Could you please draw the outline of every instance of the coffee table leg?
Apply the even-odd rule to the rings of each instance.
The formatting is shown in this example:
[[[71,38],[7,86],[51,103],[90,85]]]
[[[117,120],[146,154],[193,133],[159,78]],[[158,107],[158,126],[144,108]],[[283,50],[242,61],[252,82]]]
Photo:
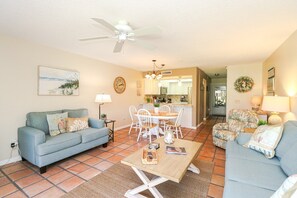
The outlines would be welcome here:
[[[198,167],[196,167],[192,162],[188,168],[188,170],[197,174],[200,174],[200,171]]]
[[[132,167],[132,168],[142,181],[144,184],[140,186],[133,189],[129,190],[125,193],[125,197],[134,197],[141,198],[145,197],[139,194],[139,193],[148,189],[153,195],[156,198],[163,198],[163,197],[160,193],[155,186],[156,186],[169,180],[167,179],[162,177],[158,177],[154,179],[150,180],[147,177],[144,173],[144,172],[134,167]]]

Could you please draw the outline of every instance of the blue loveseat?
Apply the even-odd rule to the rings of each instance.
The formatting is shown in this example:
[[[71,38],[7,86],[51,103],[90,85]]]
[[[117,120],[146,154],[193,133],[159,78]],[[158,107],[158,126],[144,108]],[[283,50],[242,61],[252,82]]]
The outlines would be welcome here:
[[[86,129],[71,133],[65,133],[55,136],[49,136],[49,128],[47,120],[47,114],[54,114],[68,112],[68,117],[75,118],[88,117],[88,109],[73,109],[75,110],[66,109],[64,110],[42,112],[31,112],[27,114],[26,126],[18,128],[18,141],[21,154],[22,160],[26,160],[39,167],[40,169],[40,173],[46,172],[46,166],[53,163],[76,154],[89,149],[100,145],[107,146],[108,140],[108,128],[104,127],[104,120],[89,118],[88,122],[90,127]]]
[[[282,137],[276,149],[276,153],[274,158],[268,159],[262,154],[253,150],[243,147],[242,145],[248,142],[252,134],[241,133],[235,141],[228,141],[226,149],[226,158],[225,177],[224,198],[268,198],[278,189],[288,176],[295,174],[297,174],[297,121],[289,121],[285,123]]]

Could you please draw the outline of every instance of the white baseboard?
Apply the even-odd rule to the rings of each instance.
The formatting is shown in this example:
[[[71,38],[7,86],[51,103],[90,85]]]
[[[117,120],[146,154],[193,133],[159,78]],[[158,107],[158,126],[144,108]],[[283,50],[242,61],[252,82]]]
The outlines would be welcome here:
[[[126,125],[115,128],[115,131],[120,130],[131,126],[130,125],[129,123],[128,125]]]
[[[21,161],[21,156],[18,155],[18,156],[13,157],[9,159],[7,159],[0,161],[0,166],[2,166],[6,164],[13,163],[14,162]]]

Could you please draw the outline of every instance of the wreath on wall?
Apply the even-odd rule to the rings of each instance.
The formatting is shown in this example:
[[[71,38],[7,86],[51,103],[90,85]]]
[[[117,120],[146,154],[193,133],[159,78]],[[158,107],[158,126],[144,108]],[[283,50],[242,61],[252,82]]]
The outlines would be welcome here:
[[[234,87],[237,92],[244,93],[250,91],[254,85],[254,83],[253,79],[247,76],[241,76],[243,77],[239,77],[234,83]]]

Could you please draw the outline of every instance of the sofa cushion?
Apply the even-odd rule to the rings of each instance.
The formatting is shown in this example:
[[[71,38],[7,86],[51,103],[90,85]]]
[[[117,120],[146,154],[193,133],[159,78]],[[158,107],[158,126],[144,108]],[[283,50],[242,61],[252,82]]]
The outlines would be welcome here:
[[[281,161],[281,166],[285,173],[289,176],[295,174],[297,174],[297,142],[286,152],[286,154],[281,158],[280,163]]]
[[[229,157],[226,162],[226,179],[235,181],[259,187],[260,188],[264,188],[275,191],[278,189],[285,180],[287,176],[282,170],[280,166],[276,165],[258,162],[257,161],[247,160]]]
[[[230,180],[228,180],[225,182],[223,198],[224,197],[227,198],[268,198],[275,192],[272,190],[266,189],[251,185]]]
[[[89,120],[89,126],[92,128],[100,128],[104,127],[104,120],[100,119],[101,120],[93,118],[89,118],[88,122]]]
[[[273,126],[265,125],[261,125],[263,126],[259,126],[253,134],[250,140],[246,145],[249,148],[257,151],[262,153],[268,158],[273,158],[275,154],[275,149],[277,146],[281,138],[283,131],[283,125],[271,125]]]
[[[47,120],[47,115],[50,114],[55,114],[62,113],[62,110],[58,110],[56,111],[38,112],[31,112],[26,115],[27,120],[26,121],[26,126],[32,127],[43,131],[46,133],[44,134],[49,134],[49,128]]]
[[[66,113],[54,114],[48,114],[47,116],[47,120],[49,127],[49,133],[51,136],[55,136],[61,133],[67,132],[66,131],[66,119],[68,116],[68,112],[64,112]]]
[[[228,161],[230,157],[235,158],[241,159],[250,160],[257,162],[265,163],[267,164],[280,165],[280,161],[276,157],[269,159],[263,156],[263,154],[242,146],[240,145],[235,141],[230,141],[227,143],[226,150],[226,157]]]
[[[80,134],[72,133],[64,133],[57,136],[51,136],[47,135],[46,138],[46,142],[37,146],[36,150],[37,154],[41,156],[56,152],[62,150],[76,145],[81,143],[81,136]]]
[[[245,145],[244,144],[248,143],[252,136],[252,134],[250,133],[239,133],[236,139],[237,143],[241,145]]]
[[[88,117],[88,109],[83,108],[81,109],[63,109],[63,112],[68,112],[68,117],[73,118],[74,118]]]
[[[78,131],[74,133],[79,134],[81,135],[82,143],[86,143],[100,138],[108,135],[108,128],[104,127],[105,128],[96,129],[98,128],[89,128],[79,131]]]
[[[88,117],[85,117],[81,118],[67,118],[67,126],[66,128],[67,132],[72,132],[81,130],[89,128],[88,123]]]
[[[284,124],[284,129],[282,137],[276,149],[276,155],[278,158],[282,158],[290,147],[293,146],[294,143],[297,142],[297,121],[289,121]]]

